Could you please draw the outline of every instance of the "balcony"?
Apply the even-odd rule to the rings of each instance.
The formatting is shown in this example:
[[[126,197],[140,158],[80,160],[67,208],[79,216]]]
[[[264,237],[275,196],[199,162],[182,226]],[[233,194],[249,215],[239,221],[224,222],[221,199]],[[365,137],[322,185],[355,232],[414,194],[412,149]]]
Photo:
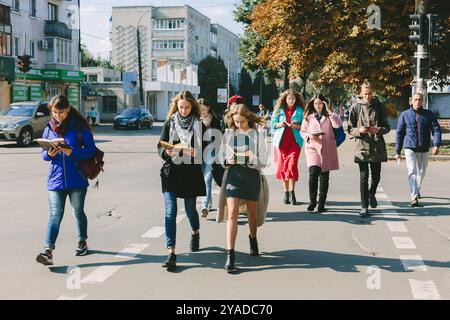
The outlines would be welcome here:
[[[68,28],[67,24],[57,21],[46,21],[44,32],[46,37],[57,37],[69,40],[72,40],[72,31]]]

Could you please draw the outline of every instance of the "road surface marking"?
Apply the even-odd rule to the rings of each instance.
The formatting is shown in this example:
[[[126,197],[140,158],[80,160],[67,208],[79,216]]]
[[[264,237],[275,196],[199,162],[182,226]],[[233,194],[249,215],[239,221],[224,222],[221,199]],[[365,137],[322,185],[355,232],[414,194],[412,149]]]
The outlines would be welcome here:
[[[441,298],[435,284],[432,280],[422,281],[411,279],[409,279],[409,281],[411,289],[414,299],[438,300],[442,299]]]
[[[164,227],[156,226],[158,227],[154,227],[147,232],[143,235],[142,234],[141,238],[155,238],[155,239],[160,237],[165,233],[165,229]]]
[[[81,294],[75,295],[65,294],[61,296],[56,300],[84,300],[87,296],[87,294]]]
[[[419,255],[401,255],[400,258],[404,267],[405,271],[428,271],[421,256]]]
[[[116,272],[121,269],[121,266],[102,266],[97,268],[81,281],[81,283],[90,284],[100,284],[102,283]]]
[[[404,223],[402,222],[387,222],[388,227],[391,232],[408,232],[408,231]]]
[[[125,258],[135,258],[135,257],[149,246],[149,244],[130,244],[129,247],[124,249],[113,258],[117,258],[120,259]]]
[[[416,247],[411,237],[393,237],[393,240],[395,245],[397,249],[416,249]]]

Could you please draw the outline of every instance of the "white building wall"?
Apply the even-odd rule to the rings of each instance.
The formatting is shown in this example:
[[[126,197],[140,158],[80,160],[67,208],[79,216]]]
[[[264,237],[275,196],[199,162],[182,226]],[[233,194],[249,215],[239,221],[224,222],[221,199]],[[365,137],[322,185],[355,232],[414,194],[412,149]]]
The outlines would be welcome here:
[[[25,54],[30,54],[30,41],[35,41],[35,57],[32,61],[32,68],[45,69],[45,60],[46,50],[38,48],[38,40],[45,40],[44,27],[45,29],[45,21],[49,19],[48,14],[48,3],[52,3],[58,6],[58,21],[68,24],[68,9],[77,5],[74,1],[55,0],[36,0],[36,17],[30,16],[30,0],[20,0],[20,11],[18,12],[11,9],[11,15],[12,33],[13,37],[19,38],[19,55],[23,54],[25,49]],[[77,69],[79,65],[78,46],[78,29],[72,30],[72,65],[64,65],[64,69],[72,70]],[[9,0],[0,0],[0,3],[11,7],[13,1]],[[26,35],[26,46],[24,49],[24,32]],[[14,40],[13,42],[13,56],[14,54]]]
[[[223,60],[226,67],[228,68],[228,61],[230,61],[230,72],[231,84],[237,89],[239,85],[239,75],[242,67],[242,63],[240,61],[238,57],[239,41],[239,37],[225,28],[218,24],[213,24],[217,29],[217,57],[219,57]]]
[[[141,37],[141,47],[143,75],[143,80],[151,80],[151,44],[150,40],[151,34],[151,24],[152,6],[132,6],[128,7],[112,7],[112,14],[111,32],[112,60],[113,65],[123,67],[123,71],[138,71],[137,36],[137,25],[139,21]]]

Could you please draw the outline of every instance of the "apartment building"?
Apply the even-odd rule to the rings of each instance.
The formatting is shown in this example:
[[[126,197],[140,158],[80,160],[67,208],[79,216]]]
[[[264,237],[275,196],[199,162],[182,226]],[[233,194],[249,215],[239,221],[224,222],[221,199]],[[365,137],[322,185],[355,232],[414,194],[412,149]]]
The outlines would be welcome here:
[[[231,84],[237,89],[239,74],[241,68],[238,59],[239,38],[231,32],[217,24],[212,24],[210,19],[188,5],[183,6],[167,6],[163,7],[141,6],[113,7],[112,13],[110,37],[112,45],[112,63],[126,71],[138,71],[137,30],[139,26],[145,98],[145,105],[155,116],[159,120],[163,120],[166,116],[171,97],[183,90],[189,90],[198,95],[200,91],[197,79],[197,67],[201,60],[210,55],[223,60],[226,66],[230,63]]]
[[[80,108],[80,83],[83,79],[83,75],[79,68],[79,34],[78,21],[79,5],[78,1],[56,0],[0,0],[0,71],[0,110],[5,108],[12,102],[27,100],[46,100],[57,94],[67,94],[72,105],[76,108]],[[16,63],[17,57],[24,54],[31,55],[32,70],[24,76],[19,70]]]

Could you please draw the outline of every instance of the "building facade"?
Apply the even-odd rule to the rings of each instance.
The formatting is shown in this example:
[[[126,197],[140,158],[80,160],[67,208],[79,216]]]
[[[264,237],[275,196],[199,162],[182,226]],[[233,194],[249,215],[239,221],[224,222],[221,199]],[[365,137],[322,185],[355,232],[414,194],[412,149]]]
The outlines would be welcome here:
[[[237,90],[240,70],[241,69],[238,57],[239,38],[231,32],[217,24],[212,24],[210,19],[188,5],[183,6],[163,7],[141,6],[113,7],[111,23],[112,63],[126,71],[138,71],[137,40],[137,29],[139,25],[142,62],[143,86],[145,90],[145,106],[154,114],[158,120],[163,120],[166,116],[171,98],[183,90],[189,90],[198,95],[200,91],[197,80],[197,65],[205,58],[210,55],[222,59],[227,67],[230,60],[230,73],[231,83]],[[160,69],[165,65],[170,67],[167,72]],[[171,73],[171,78],[166,76]]]
[[[0,58],[11,71],[11,60],[14,67],[14,78],[0,75],[0,88],[1,92],[0,109],[4,109],[12,102],[28,100],[47,100],[51,97],[58,94],[67,94],[71,103],[76,108],[80,108],[80,82],[83,81],[83,76],[79,69],[79,30],[78,23],[79,5],[77,1],[54,0],[0,0],[0,34],[1,43]],[[17,57],[24,54],[31,55],[31,71],[25,75],[18,70],[17,63]]]

